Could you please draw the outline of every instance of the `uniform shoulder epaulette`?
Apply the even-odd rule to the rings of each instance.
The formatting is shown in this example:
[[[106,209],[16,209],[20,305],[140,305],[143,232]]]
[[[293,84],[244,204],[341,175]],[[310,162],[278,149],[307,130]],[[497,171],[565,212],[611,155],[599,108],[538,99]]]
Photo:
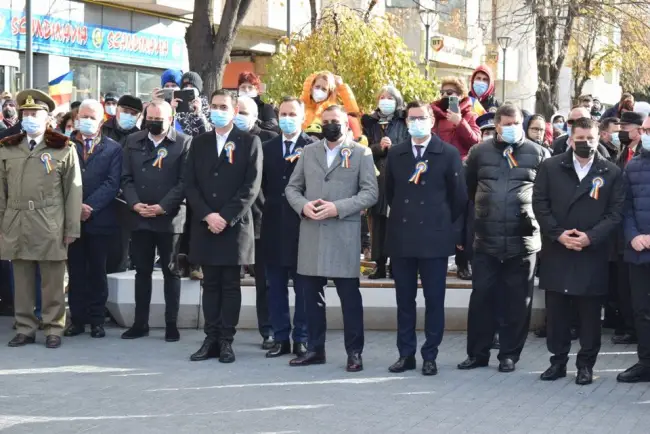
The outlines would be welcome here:
[[[20,133],[16,134],[6,137],[1,140],[0,141],[0,146],[4,147],[7,146],[16,146],[20,144],[22,142],[26,135],[23,131]]]

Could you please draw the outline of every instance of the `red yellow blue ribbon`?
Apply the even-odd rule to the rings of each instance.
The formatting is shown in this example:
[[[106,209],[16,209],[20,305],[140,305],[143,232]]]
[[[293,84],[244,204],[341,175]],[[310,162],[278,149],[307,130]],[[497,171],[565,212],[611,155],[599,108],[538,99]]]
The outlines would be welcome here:
[[[52,161],[52,156],[48,153],[43,153],[41,156],[41,160],[43,163],[47,174],[50,174],[53,169],[52,168],[51,159]]]
[[[342,160],[341,167],[345,168],[349,168],[350,166],[350,158],[352,151],[349,147],[343,147],[340,152],[340,153]]]
[[[285,160],[291,163],[293,163],[299,159],[303,151],[303,149],[301,146],[300,148],[296,148],[293,153],[292,153],[286,157],[285,156]]]
[[[159,167],[157,168],[162,169],[162,166],[164,158],[168,155],[168,151],[164,148],[160,148],[157,153],[157,157],[153,164],[154,167]]]
[[[415,165],[415,169],[412,175],[409,180],[409,182],[411,182],[415,184],[419,184],[420,179],[422,174],[423,174],[428,171],[428,166],[426,162],[424,161],[420,161]]]
[[[518,163],[515,158],[513,154],[513,150],[512,146],[508,146],[503,152],[503,155],[506,159],[508,163],[510,168],[518,167]]]
[[[229,164],[234,164],[234,154],[235,146],[234,142],[227,142],[224,148]]]
[[[596,200],[600,199],[599,198],[599,192],[600,188],[606,183],[602,177],[595,177],[592,182],[592,188],[590,192],[590,197]]]

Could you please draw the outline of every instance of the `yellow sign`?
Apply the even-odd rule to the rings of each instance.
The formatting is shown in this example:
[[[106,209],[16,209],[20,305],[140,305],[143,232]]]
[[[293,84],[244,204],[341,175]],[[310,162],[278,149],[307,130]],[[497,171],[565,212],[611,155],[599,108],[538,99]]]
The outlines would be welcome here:
[[[432,49],[437,52],[439,52],[444,46],[444,38],[441,36],[435,36],[430,39]]]
[[[498,51],[494,51],[489,51],[486,56],[487,63],[495,64],[497,63],[499,58],[499,54]]]

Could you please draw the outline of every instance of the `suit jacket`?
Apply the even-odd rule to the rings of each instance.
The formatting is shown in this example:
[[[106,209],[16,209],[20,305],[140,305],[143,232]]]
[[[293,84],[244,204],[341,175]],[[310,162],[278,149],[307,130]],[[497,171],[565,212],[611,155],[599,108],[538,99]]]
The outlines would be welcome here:
[[[253,204],[251,209],[252,211],[254,226],[255,240],[260,239],[263,211],[265,200],[265,196],[261,188],[258,196]],[[277,132],[264,130],[256,124],[249,132],[251,134],[259,137],[262,144],[278,136]]]
[[[184,169],[191,138],[170,128],[168,134],[157,148],[148,137],[148,129],[130,135],[125,142],[122,176],[121,180],[123,195],[131,214],[131,229],[136,230],[147,230],[156,232],[173,233],[178,234],[182,233],[185,220]],[[133,211],[133,207],[139,203],[151,205],[158,204],[163,208],[165,214],[151,218],[145,218]],[[162,168],[154,166],[160,153],[163,149],[167,151],[167,155],[162,159]]]
[[[263,144],[263,163],[262,192],[260,196],[265,198],[261,228],[261,244],[264,263],[277,266],[293,267],[297,265],[300,218],[288,203],[285,194],[285,189],[298,160],[291,162],[284,159],[283,137],[281,135]],[[307,146],[313,141],[307,134],[301,133],[296,142],[294,150]]]
[[[117,203],[115,199],[120,189],[120,181],[122,168],[123,152],[120,144],[106,136],[100,136],[92,154],[88,155],[84,162],[84,143],[80,134],[71,139],[75,145],[82,173],[83,197],[83,203],[90,206],[93,210],[88,220],[82,223],[82,230],[89,233],[100,234],[108,234],[116,232],[119,228],[116,213]]]
[[[378,201],[378,188],[372,153],[370,149],[347,138],[342,145],[352,150],[349,160],[349,168],[343,168],[340,151],[328,168],[324,139],[306,146],[292,174],[285,191],[287,200],[296,213],[301,215],[305,204],[317,199],[333,202],[338,212],[337,217],[319,221],[304,218],[301,222],[300,229],[297,272],[302,275],[335,278],[360,278],[361,228],[361,211],[370,208]]]
[[[543,258],[540,262],[540,288],[569,295],[586,296],[602,296],[608,294],[608,261],[610,244],[613,240],[612,235],[621,223],[625,192],[623,177],[620,169],[597,153],[589,173],[580,182],[573,164],[573,152],[569,151],[553,157],[542,163],[538,172],[533,191],[533,209],[542,232],[543,248]],[[592,243],[581,251],[569,250],[557,240],[563,232],[574,228],[587,234]],[[591,196],[594,180],[598,176],[604,181],[596,199]]]
[[[433,134],[423,153],[423,160],[427,162],[428,168],[421,176],[418,184],[409,181],[414,172],[417,161],[413,153],[411,140],[405,141],[391,148],[388,153],[386,168],[386,195],[390,212],[388,219],[387,248],[387,257],[434,258],[448,257],[454,254],[457,237],[456,229],[454,223],[463,213],[467,204],[467,192],[463,174],[460,154],[457,149]]]
[[[187,173],[185,190],[192,212],[190,251],[190,262],[195,264],[217,266],[229,266],[254,264],[254,233],[251,207],[260,190],[262,174],[262,153],[260,138],[233,127],[226,142],[235,144],[233,164],[229,163],[225,149],[218,156],[215,132],[208,132],[195,137],[192,142],[187,164]],[[228,224],[220,234],[213,234],[208,228],[205,217],[212,213],[218,213]]]

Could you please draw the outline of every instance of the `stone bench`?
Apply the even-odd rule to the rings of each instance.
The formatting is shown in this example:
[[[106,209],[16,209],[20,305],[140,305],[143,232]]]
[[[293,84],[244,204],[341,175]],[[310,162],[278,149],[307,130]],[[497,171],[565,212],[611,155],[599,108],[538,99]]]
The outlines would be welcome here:
[[[361,278],[361,290],[364,306],[364,323],[367,330],[396,330],[396,314],[395,289],[393,281],[389,279],[372,280]],[[107,307],[118,324],[123,327],[129,327],[134,319],[134,293],[135,271],[108,275],[109,293]],[[466,330],[467,322],[467,312],[472,283],[449,276],[447,280],[447,289],[445,301],[445,329],[459,331]],[[201,286],[199,282],[182,279],[178,327],[183,328],[201,328],[204,323],[202,308]],[[246,329],[257,329],[256,305],[256,294],[254,278],[242,278],[242,305],[239,328]],[[155,270],[153,276],[153,286],[149,326],[154,327],[164,327],[164,306],[163,277],[161,271]],[[342,329],[342,317],[339,298],[332,282],[328,282],[326,290],[328,329]],[[536,289],[533,300],[533,311],[530,328],[537,328],[543,321],[544,301],[543,292]],[[417,297],[418,329],[424,326],[424,298],[420,290]],[[293,293],[290,289],[290,306],[294,306]]]

